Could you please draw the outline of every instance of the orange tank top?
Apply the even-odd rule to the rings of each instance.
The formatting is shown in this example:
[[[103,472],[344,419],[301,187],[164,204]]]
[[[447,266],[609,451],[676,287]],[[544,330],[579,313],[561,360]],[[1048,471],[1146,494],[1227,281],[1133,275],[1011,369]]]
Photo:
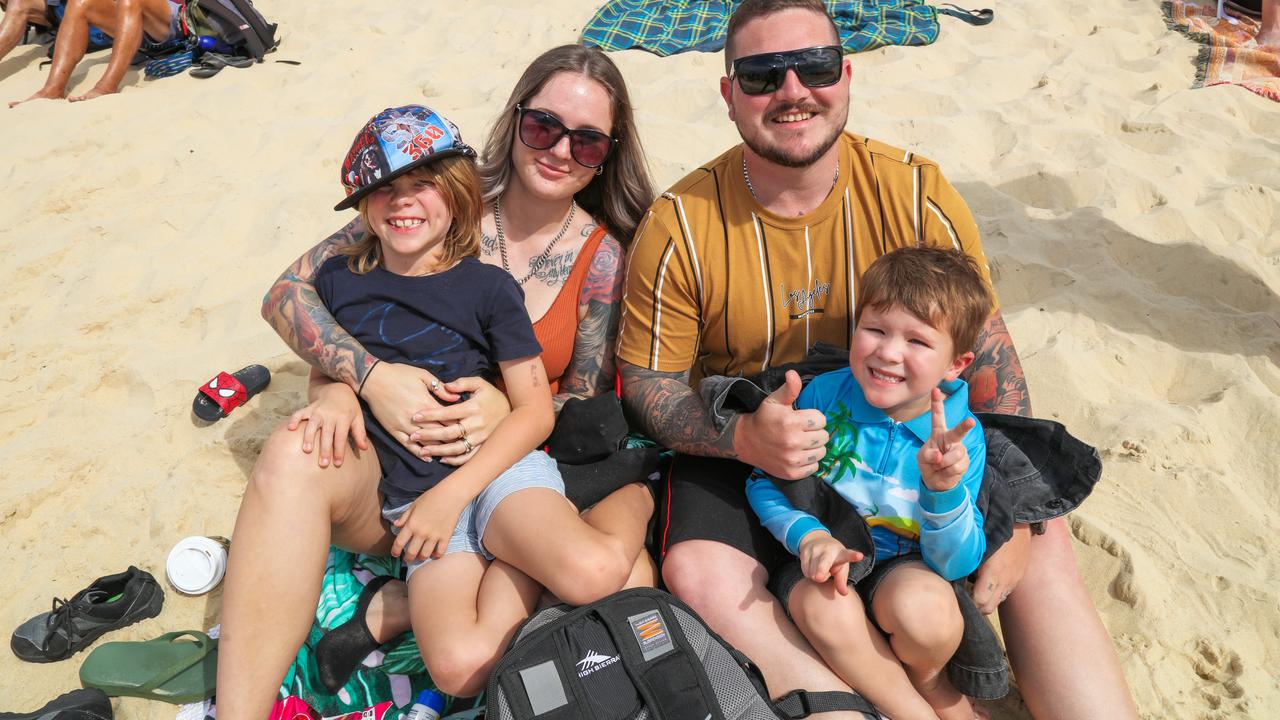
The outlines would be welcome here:
[[[552,394],[558,393],[560,384],[571,360],[576,336],[579,301],[581,290],[599,244],[606,233],[604,226],[598,226],[583,245],[568,277],[548,310],[533,326],[534,333],[543,350],[541,356],[549,379]]]

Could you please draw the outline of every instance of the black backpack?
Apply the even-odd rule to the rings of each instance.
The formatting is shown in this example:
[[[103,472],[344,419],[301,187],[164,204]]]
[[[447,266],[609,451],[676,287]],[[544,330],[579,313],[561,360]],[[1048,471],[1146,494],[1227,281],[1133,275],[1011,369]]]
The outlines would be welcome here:
[[[691,609],[665,592],[646,587],[619,592],[594,604],[575,608],[561,604],[538,612],[524,624],[493,671],[486,690],[486,720],[658,720],[774,720],[806,717],[809,713],[836,710],[860,710],[868,720],[878,719],[873,707],[860,697],[847,693],[791,693],[775,703],[771,700],[760,671],[743,655],[709,629]]]
[[[189,0],[183,5],[181,18],[183,30],[190,36],[212,36],[233,47],[237,53],[262,61],[267,53],[273,51],[279,42],[275,37],[277,25],[268,22],[254,6],[250,0]]]

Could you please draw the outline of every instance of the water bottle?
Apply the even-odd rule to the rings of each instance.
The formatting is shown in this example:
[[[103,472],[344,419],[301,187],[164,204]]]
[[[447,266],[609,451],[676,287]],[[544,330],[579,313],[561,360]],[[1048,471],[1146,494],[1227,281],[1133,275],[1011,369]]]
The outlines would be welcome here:
[[[209,36],[198,36],[196,39],[196,46],[201,50],[208,52],[213,52],[223,54],[234,54],[234,48],[217,37]]]
[[[429,689],[424,689],[419,694],[416,700],[402,720],[438,720],[444,705],[444,697],[439,693]]]

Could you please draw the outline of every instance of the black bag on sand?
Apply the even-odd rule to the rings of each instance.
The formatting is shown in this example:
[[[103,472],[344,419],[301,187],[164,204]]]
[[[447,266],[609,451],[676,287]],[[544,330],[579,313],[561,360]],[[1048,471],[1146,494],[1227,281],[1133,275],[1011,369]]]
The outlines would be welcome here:
[[[277,25],[268,22],[253,5],[251,0],[188,0],[183,6],[181,18],[184,32],[190,36],[212,36],[233,47],[237,53],[261,62],[267,53],[275,49],[278,43],[276,36]]]
[[[830,710],[861,711],[867,720],[878,719],[873,707],[859,696],[848,693],[795,691],[772,703],[760,671],[743,655],[710,630],[691,609],[665,592],[646,587],[620,592],[593,604],[577,608],[561,605],[544,609],[526,621],[493,671],[486,690],[487,720],[758,720],[792,719]]]

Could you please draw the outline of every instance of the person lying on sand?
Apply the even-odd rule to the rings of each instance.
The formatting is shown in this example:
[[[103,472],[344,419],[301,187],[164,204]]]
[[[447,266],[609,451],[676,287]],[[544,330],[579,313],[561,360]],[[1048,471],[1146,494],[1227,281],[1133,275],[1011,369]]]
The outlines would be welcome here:
[[[114,40],[107,67],[98,82],[85,94],[69,98],[72,102],[90,99],[117,92],[135,54],[141,48],[165,43],[180,35],[179,18],[180,4],[171,0],[69,0],[55,43],[53,63],[44,86],[26,100],[11,102],[10,107],[35,99],[61,99],[65,97],[71,73],[86,53],[89,25],[97,26]]]

